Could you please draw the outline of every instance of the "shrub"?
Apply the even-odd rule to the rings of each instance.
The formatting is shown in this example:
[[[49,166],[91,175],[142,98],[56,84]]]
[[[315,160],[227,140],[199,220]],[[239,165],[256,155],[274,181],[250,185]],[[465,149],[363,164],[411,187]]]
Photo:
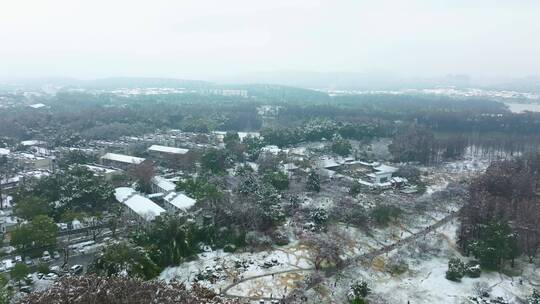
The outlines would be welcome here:
[[[50,272],[50,270],[49,265],[42,263],[41,263],[37,265],[37,272],[46,274]]]
[[[457,282],[460,282],[464,275],[465,271],[465,264],[458,258],[453,258],[449,260],[448,265],[448,269],[446,273],[446,279]]]
[[[476,278],[480,277],[481,273],[481,269],[480,265],[478,261],[471,261],[467,263],[465,270],[465,275],[471,278]]]
[[[400,208],[394,206],[382,205],[383,206],[378,206],[373,209],[371,213],[371,216],[379,226],[387,226],[391,221],[395,220],[401,215],[402,211]]]
[[[371,290],[368,285],[366,281],[362,281],[358,282],[355,282],[351,285],[350,290],[348,295],[350,304],[361,304],[366,303],[364,299],[366,297],[371,293]]]
[[[231,252],[231,253],[236,251],[236,246],[233,244],[227,244],[223,247],[223,251],[226,252]]]

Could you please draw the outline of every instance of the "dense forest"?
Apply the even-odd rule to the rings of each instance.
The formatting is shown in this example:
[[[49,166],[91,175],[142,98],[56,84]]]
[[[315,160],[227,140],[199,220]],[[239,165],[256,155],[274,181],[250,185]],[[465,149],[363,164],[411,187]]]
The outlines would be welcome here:
[[[540,177],[540,154],[532,154],[510,160],[493,163],[484,174],[473,181],[469,191],[470,198],[461,213],[461,227],[459,237],[459,244],[462,250],[477,257],[486,268],[498,269],[504,266],[505,261],[509,260],[513,261],[520,253],[527,255],[532,263],[540,247],[540,203],[538,188]]]
[[[480,153],[492,152],[519,153],[537,149],[539,141],[540,114],[528,112],[520,114],[511,113],[503,103],[482,99],[460,99],[437,96],[372,94],[368,95],[330,96],[324,93],[311,90],[269,85],[247,85],[239,88],[249,92],[249,97],[188,93],[122,96],[102,91],[92,92],[62,91],[54,95],[34,98],[36,102],[43,102],[48,108],[9,107],[0,112],[0,136],[17,140],[41,138],[53,139],[55,145],[71,146],[90,139],[111,139],[148,133],[161,129],[179,129],[190,132],[231,131],[262,131],[269,144],[284,146],[307,140],[329,139],[336,133],[347,139],[361,140],[376,137],[390,137],[401,132],[411,124],[421,125],[429,129],[440,142],[450,138],[454,143],[456,137],[467,146],[475,146]],[[259,109],[263,106],[270,106],[276,110],[270,114],[261,114]]]

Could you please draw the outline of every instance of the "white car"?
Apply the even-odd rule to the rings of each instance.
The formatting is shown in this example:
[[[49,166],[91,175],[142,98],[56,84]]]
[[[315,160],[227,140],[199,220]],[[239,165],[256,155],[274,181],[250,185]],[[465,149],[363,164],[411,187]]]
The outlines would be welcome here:
[[[43,277],[43,279],[48,280],[54,280],[58,279],[58,275],[54,273],[49,273]]]
[[[73,274],[78,274],[82,273],[83,269],[83,266],[81,265],[72,265],[74,266],[70,267],[70,272]]]
[[[50,261],[51,259],[50,253],[48,251],[44,251],[42,257],[42,261]]]
[[[58,274],[62,271],[61,270],[60,266],[54,266],[50,267],[51,274],[52,273]]]
[[[34,276],[32,274],[28,274],[25,278],[25,281],[30,284],[33,284],[34,282]]]

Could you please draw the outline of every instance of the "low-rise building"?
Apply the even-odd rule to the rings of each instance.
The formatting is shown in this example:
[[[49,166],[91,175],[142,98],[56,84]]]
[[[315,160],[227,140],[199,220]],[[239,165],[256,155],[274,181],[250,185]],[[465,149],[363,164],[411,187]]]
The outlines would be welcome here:
[[[103,177],[106,180],[111,180],[114,175],[119,174],[122,172],[117,169],[109,167],[99,165],[95,164],[84,164],[86,165],[82,165],[91,171],[92,171],[94,175]]]
[[[183,155],[189,152],[189,149],[186,149],[174,147],[165,146],[157,145],[153,145],[148,148],[148,151],[152,154],[160,157],[174,155]]]
[[[125,212],[127,216],[133,219],[142,224],[146,224],[153,221],[159,216],[167,211],[155,203],[151,200],[143,196],[133,189],[128,187],[120,187],[115,189],[115,196],[118,202],[122,203],[125,207]]]
[[[168,180],[161,176],[154,176],[151,181],[151,188],[153,193],[167,193],[175,191],[177,185],[173,182]]]
[[[128,155],[112,153],[107,153],[100,158],[102,165],[109,166],[125,170],[127,170],[129,167],[138,165],[145,161],[145,158],[141,158]]]
[[[393,174],[398,171],[398,168],[382,164],[376,162],[372,163],[366,163],[360,162],[361,164],[372,168],[372,172],[365,176],[370,180],[359,180],[360,184],[371,187],[376,188],[383,189],[387,189],[393,187],[397,187],[401,186],[407,182],[407,180],[403,178],[399,178],[393,177]]]
[[[172,192],[164,197],[165,207],[170,213],[186,212],[196,204],[196,200],[185,195],[181,193]]]

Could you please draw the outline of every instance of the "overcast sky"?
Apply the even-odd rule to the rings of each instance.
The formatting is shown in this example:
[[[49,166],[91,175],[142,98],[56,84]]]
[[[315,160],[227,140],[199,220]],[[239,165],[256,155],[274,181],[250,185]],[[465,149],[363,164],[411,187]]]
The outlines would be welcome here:
[[[530,0],[485,1],[481,0],[325,0],[192,0],[1,0],[0,5],[0,78],[58,76],[85,78],[116,76],[149,76],[191,78],[207,78],[213,75],[231,75],[264,71],[285,70],[371,72],[389,72],[404,76],[431,76],[462,73],[477,76],[523,76],[540,74],[540,1]]]

